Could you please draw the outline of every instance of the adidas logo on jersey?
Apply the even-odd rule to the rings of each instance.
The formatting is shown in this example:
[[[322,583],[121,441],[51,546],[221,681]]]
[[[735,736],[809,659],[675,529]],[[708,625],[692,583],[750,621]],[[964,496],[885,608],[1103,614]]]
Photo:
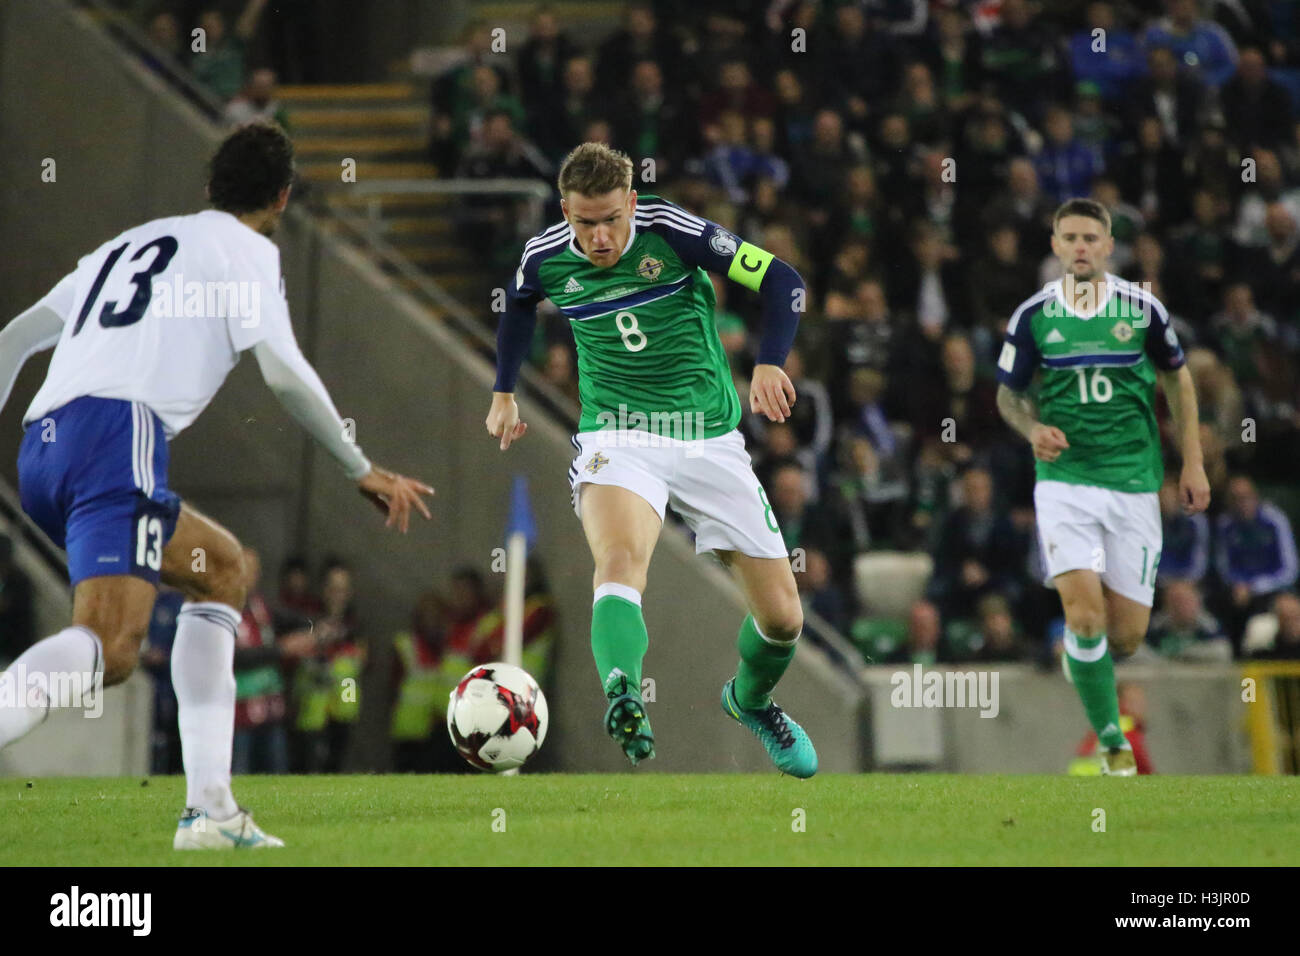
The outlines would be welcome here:
[[[1053,344],[1060,343],[1065,341],[1064,337],[1057,328],[1053,328],[1046,336],[1044,339],[1044,344]]]
[[[571,276],[563,289],[563,293],[570,294],[584,291],[584,287],[573,277]]]

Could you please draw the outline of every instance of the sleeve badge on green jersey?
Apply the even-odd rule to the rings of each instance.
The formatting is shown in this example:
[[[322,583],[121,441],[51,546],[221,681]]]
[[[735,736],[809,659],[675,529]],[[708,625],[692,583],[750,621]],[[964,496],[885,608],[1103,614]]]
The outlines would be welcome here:
[[[723,229],[717,228],[709,241],[710,247],[718,254],[724,256],[733,256],[738,249],[738,241],[735,236]]]
[[[1121,343],[1126,343],[1133,337],[1134,333],[1133,327],[1127,322],[1120,319],[1111,330],[1113,336]]]
[[[661,273],[663,268],[663,261],[649,255],[645,255],[641,260],[636,271],[638,275],[645,279],[652,281],[658,278]]]

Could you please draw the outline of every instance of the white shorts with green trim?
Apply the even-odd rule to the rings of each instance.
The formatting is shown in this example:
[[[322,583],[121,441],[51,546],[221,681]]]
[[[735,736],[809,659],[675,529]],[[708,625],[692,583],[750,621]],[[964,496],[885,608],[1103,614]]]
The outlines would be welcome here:
[[[645,499],[662,519],[668,506],[682,518],[695,534],[697,554],[716,549],[736,551],[755,558],[788,558],[785,545],[769,501],[755,474],[741,434],[735,430],[717,437],[690,441],[662,438],[643,431],[610,430],[582,432],[571,439],[578,451],[569,471],[575,513],[581,518],[581,487],[587,483],[623,487]]]
[[[1149,607],[1153,605],[1154,585],[1162,544],[1162,527],[1157,494],[1122,492],[1104,488],[1053,481],[1037,481],[1034,492],[1035,513],[1041,551],[1047,571],[1047,582],[1064,572],[1083,569],[1097,571],[1103,583],[1114,592]]]

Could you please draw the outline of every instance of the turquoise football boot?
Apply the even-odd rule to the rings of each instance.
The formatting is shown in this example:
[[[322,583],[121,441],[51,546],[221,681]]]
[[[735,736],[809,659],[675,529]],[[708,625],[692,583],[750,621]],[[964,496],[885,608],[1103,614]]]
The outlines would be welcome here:
[[[607,732],[619,745],[634,766],[644,760],[651,759],[655,756],[653,734],[646,713],[646,708],[638,690],[632,686],[626,675],[616,669],[611,674],[604,686],[607,697],[610,701],[604,720]]]
[[[814,746],[805,731],[770,700],[766,707],[752,710],[743,709],[734,696],[734,678],[724,685],[722,693],[722,709],[730,716],[746,727],[759,738],[776,767],[783,773],[800,778],[810,778],[818,770],[818,760]]]

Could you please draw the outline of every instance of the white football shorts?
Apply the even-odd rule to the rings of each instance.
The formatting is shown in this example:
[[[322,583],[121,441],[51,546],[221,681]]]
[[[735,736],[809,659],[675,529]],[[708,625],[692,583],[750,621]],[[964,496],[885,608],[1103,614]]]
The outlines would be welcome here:
[[[613,429],[578,433],[572,440],[578,451],[569,471],[575,513],[581,518],[581,487],[587,483],[624,487],[646,500],[662,519],[669,505],[695,533],[697,554],[717,549],[735,551],[758,558],[789,558],[777,521],[765,491],[755,475],[740,432],[735,430],[718,437],[689,441],[659,437],[643,431]]]
[[[1037,481],[1034,492],[1036,520],[1041,552],[1047,571],[1046,585],[1053,586],[1051,579],[1067,571],[1082,569],[1097,571],[1104,585],[1119,594],[1149,607],[1153,604],[1154,586],[1162,545],[1162,524],[1156,492],[1133,493],[1056,481]]]

